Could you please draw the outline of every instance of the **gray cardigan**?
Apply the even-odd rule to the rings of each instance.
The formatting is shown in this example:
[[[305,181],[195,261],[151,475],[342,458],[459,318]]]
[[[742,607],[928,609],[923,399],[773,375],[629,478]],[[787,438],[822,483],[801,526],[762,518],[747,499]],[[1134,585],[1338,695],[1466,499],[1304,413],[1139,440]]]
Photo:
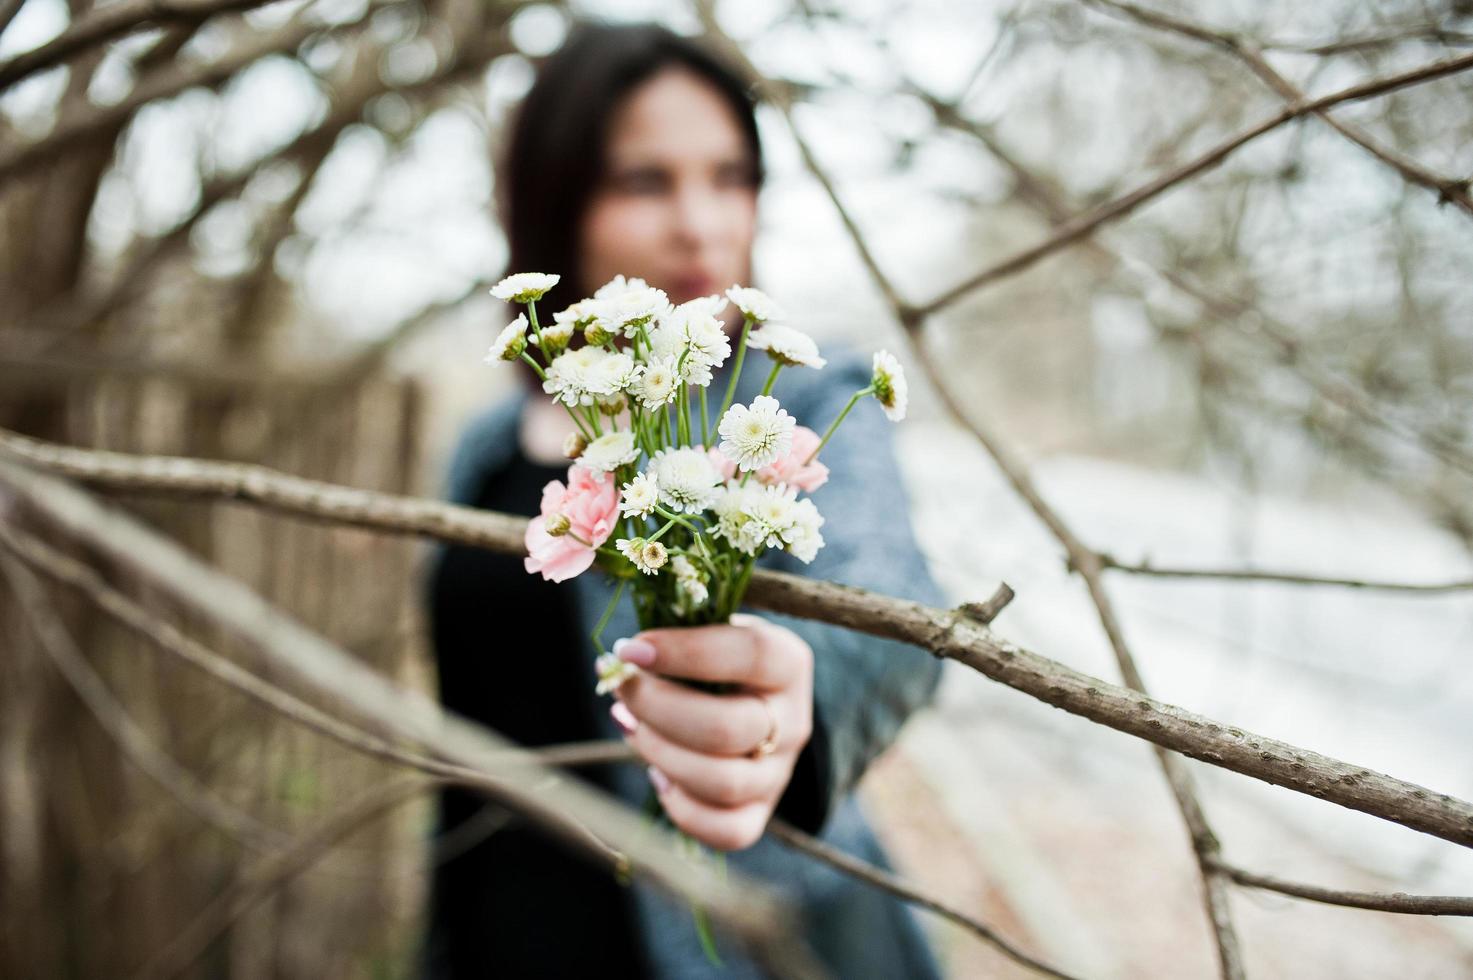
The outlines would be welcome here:
[[[801,635],[815,651],[814,714],[824,748],[813,771],[801,774],[818,785],[802,787],[818,811],[803,820],[827,842],[885,867],[886,861],[851,792],[871,761],[893,741],[907,717],[930,700],[940,676],[940,661],[918,648],[798,618],[757,611]],[[810,496],[824,517],[824,546],[809,566],[782,552],[768,552],[759,565],[935,604],[945,602],[914,542],[906,497],[893,450],[891,424],[871,398],[856,404],[821,456],[831,471],[829,482]],[[934,977],[937,969],[908,909],[892,898],[765,838],[750,848],[727,854],[728,865],[788,894],[805,915],[803,934],[836,977]],[[745,979],[764,976],[733,940],[717,933],[724,968],[711,967],[702,953],[688,907],[638,878],[633,885],[644,942],[657,977]],[[825,369],[787,368],[772,392],[801,423],[821,433],[854,393],[869,384],[869,356],[831,344]],[[520,394],[491,407],[469,424],[455,453],[449,477],[449,498],[466,503],[489,472],[506,461],[516,446],[518,420],[527,395]],[[592,629],[612,594],[612,585],[595,569],[572,580],[585,636]],[[762,351],[751,350],[737,388],[736,401],[747,403],[758,393],[771,365]],[[644,766],[623,766],[615,774],[620,797],[638,808],[650,791]],[[603,632],[606,645],[637,630],[632,603],[624,599]],[[731,357],[710,386],[712,414],[717,410],[733,362]],[[593,647],[586,645],[589,685],[569,695],[594,698]],[[595,713],[609,739],[622,737],[605,709]]]

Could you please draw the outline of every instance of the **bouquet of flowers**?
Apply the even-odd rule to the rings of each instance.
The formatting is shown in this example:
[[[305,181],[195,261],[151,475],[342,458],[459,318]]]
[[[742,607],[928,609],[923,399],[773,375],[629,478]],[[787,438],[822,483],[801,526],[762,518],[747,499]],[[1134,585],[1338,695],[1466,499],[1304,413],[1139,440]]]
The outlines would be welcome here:
[[[810,336],[780,322],[783,313],[763,291],[742,286],[677,305],[642,279],[617,276],[588,297],[556,313],[548,326],[539,321],[536,302],[560,280],[558,275],[530,272],[511,275],[491,289],[493,297],[526,306],[493,342],[486,362],[523,360],[541,377],[543,389],[567,411],[575,426],[564,448],[571,462],[566,482],[550,481],[526,533],[527,571],[560,583],[596,565],[619,583],[594,632],[598,694],[610,692],[640,669],[604,648],[601,632],[630,585],[640,628],[725,623],[741,604],[755,565],[766,549],[783,549],[808,564],[823,547],[823,518],[806,495],[825,483],[830,472],[817,458],[837,427],[860,400],[873,395],[893,422],[905,417],[907,385],[898,361],[884,350],[874,354],[870,385],[856,391],[821,435],[793,419],[772,393],[784,369],[822,369],[826,363]],[[744,316],[725,395],[713,414],[707,400],[714,373],[734,352],[719,317],[730,301]],[[747,405],[731,403],[748,349],[765,351],[771,363],[762,392]],[[697,917],[709,955],[714,951],[698,910]],[[722,686],[685,681],[719,693]],[[651,814],[659,814],[659,800],[652,794]]]

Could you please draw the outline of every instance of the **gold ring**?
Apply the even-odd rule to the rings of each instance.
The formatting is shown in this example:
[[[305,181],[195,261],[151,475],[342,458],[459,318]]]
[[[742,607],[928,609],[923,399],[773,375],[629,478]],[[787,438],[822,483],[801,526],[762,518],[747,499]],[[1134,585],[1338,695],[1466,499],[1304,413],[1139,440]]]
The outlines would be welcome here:
[[[762,695],[752,695],[762,704],[768,715],[769,721],[769,731],[759,744],[747,754],[749,758],[759,759],[771,754],[775,751],[778,739],[778,723],[776,715],[766,697]]]

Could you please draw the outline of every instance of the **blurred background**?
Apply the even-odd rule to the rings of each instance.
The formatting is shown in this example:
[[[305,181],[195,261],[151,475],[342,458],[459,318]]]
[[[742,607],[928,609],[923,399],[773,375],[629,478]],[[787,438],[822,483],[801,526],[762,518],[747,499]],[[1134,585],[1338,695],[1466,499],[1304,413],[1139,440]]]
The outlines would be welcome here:
[[[792,121],[899,295],[917,306],[1282,109],[1286,97],[1222,40],[1243,39],[1296,90],[1319,95],[1473,51],[1473,5],[1464,0],[1296,5],[1210,0],[1150,6],[1221,36],[1214,42],[1105,4],[1067,0],[944,2],[513,3],[496,0],[331,0],[213,4],[210,17],[151,14],[34,72],[26,54],[128,0],[0,0],[0,426],[72,445],[264,463],[294,474],[395,493],[438,495],[449,446],[469,413],[508,392],[513,376],[480,363],[508,309],[485,292],[507,269],[490,168],[506,119],[573,16],[656,20],[691,35],[718,30],[793,102]],[[954,399],[1025,459],[1041,492],[1088,544],[1123,562],[1431,584],[1473,579],[1473,71],[1334,108],[1380,155],[1313,116],[1280,127],[1068,248],[959,295],[925,321],[919,337]],[[0,591],[0,976],[109,976],[136,971],[283,836],[301,832],[388,772],[161,658],[60,590],[51,609],[147,740],[243,820],[211,823],[140,771],[42,653],[11,592]],[[901,870],[1063,968],[1091,977],[1213,976],[1217,968],[1189,839],[1148,747],[957,669],[860,788]],[[1473,589],[1402,590],[1110,573],[1108,583],[1142,673],[1157,698],[1459,796],[1473,795]],[[912,367],[913,414],[896,432],[921,543],[954,601],[982,600],[1004,579],[1019,594],[995,625],[1008,638],[1097,676],[1119,679],[1094,608],[1057,542]],[[416,605],[424,545],[358,531],[320,528],[232,504],[128,499],[128,506],[402,684],[432,688]],[[234,922],[193,969],[200,976],[410,976],[424,886],[429,808],[417,804],[376,823]],[[1191,762],[1227,858],[1250,869],[1348,889],[1473,895],[1473,855],[1449,843]],[[816,336],[904,350],[901,328],[777,107],[760,113],[771,181],[763,192],[756,280]],[[1339,909],[1238,889],[1231,898],[1250,977],[1473,975],[1473,922]],[[1025,975],[957,927],[925,920],[952,976]]]

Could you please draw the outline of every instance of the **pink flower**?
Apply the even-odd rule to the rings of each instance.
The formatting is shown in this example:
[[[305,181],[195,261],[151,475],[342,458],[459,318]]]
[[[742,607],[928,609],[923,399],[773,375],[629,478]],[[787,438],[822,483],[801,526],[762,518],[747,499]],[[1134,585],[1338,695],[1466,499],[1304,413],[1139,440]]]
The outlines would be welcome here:
[[[595,558],[595,548],[605,542],[616,528],[619,516],[619,493],[613,474],[574,465],[570,467],[567,487],[555,479],[544,486],[540,516],[530,520],[525,538],[528,555],[524,564],[529,573],[541,573],[546,580],[561,582],[581,574],[591,566]],[[568,534],[555,537],[546,532],[547,520],[557,514],[566,515],[571,525]]]
[[[822,486],[828,480],[829,468],[817,460],[804,466],[803,462],[819,445],[821,440],[817,433],[807,427],[799,425],[794,427],[790,451],[772,463],[755,471],[754,475],[759,482],[766,485],[785,484],[810,493]],[[737,472],[737,464],[714,447],[708,450],[708,458],[725,480],[732,479]]]

